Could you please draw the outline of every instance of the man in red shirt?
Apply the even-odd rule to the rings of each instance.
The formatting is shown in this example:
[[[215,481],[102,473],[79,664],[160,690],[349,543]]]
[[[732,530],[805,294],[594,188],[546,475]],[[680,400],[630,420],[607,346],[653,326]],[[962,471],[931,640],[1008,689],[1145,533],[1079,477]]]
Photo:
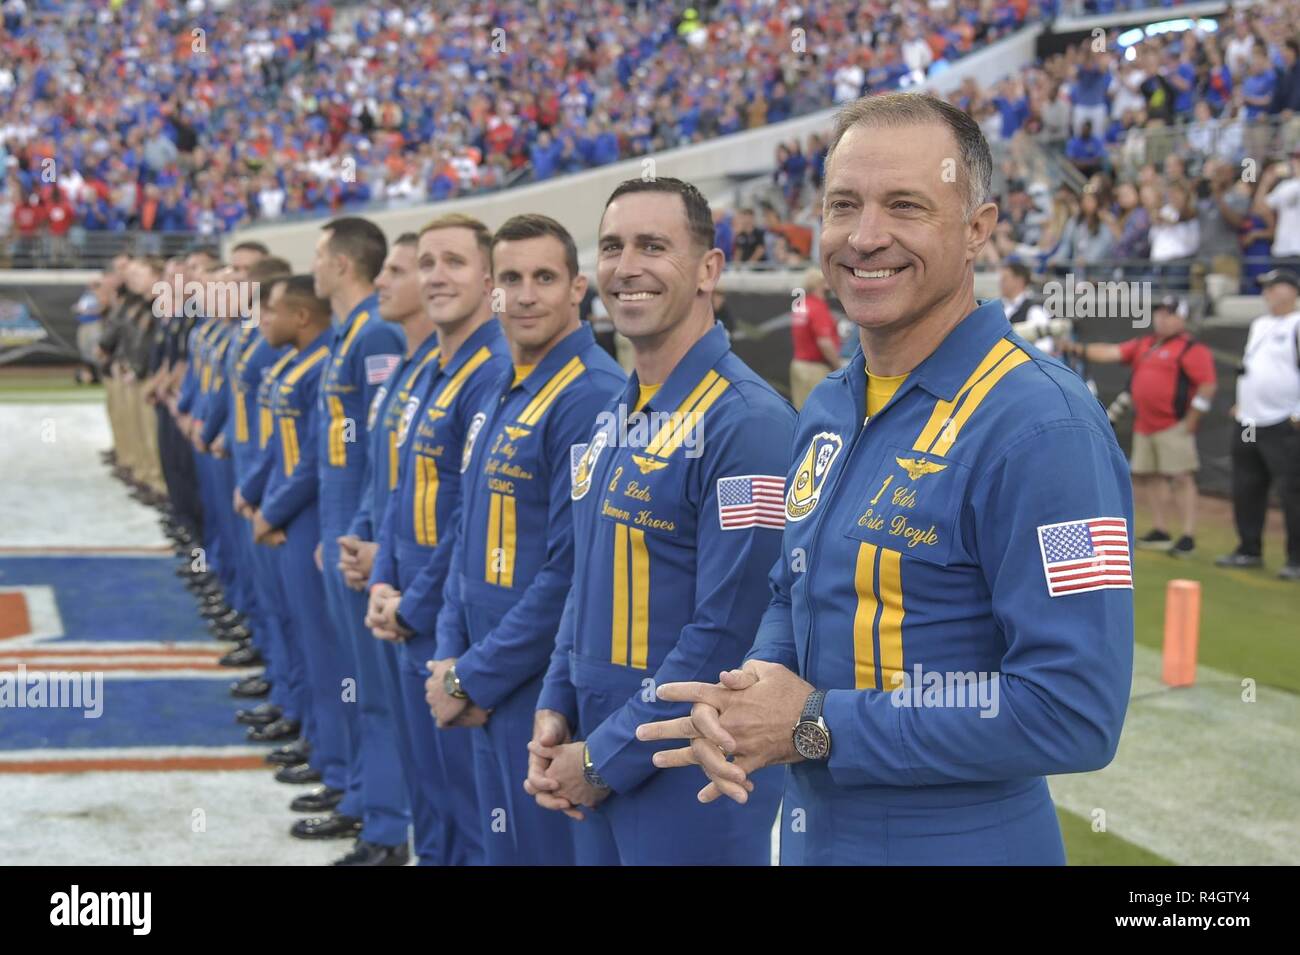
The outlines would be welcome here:
[[[1121,362],[1133,368],[1129,388],[1135,415],[1130,465],[1136,491],[1143,491],[1152,515],[1153,529],[1137,541],[1138,546],[1184,555],[1193,551],[1197,495],[1195,476],[1199,464],[1194,435],[1200,419],[1208,409],[1217,384],[1214,361],[1209,348],[1191,338],[1186,329],[1186,309],[1175,296],[1167,296],[1156,302],[1153,308],[1153,334],[1121,343],[1067,343],[1066,351],[1096,362]],[[1171,488],[1182,520],[1182,535],[1174,542],[1167,531],[1166,515]]]
[[[19,259],[26,259],[28,265],[35,265],[40,245],[40,232],[45,222],[46,214],[45,208],[38,193],[33,192],[27,197],[27,201],[16,208],[13,215],[14,229],[18,239],[17,251]]]
[[[802,301],[796,300],[792,313],[793,358],[790,367],[791,401],[796,410],[800,409],[815,386],[832,371],[840,367],[840,338],[835,320],[824,296],[826,284],[824,276],[818,268],[812,268],[805,272]]]
[[[50,238],[50,257],[54,266],[68,265],[70,257],[69,253],[68,234],[75,221],[75,209],[59,187],[55,185],[50,202],[46,210],[46,216]]]

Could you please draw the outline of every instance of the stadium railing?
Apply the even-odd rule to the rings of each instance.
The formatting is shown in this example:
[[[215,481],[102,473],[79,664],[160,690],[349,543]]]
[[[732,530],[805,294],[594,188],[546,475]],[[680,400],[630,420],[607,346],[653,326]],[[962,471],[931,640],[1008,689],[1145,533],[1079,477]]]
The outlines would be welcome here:
[[[184,253],[201,244],[219,245],[220,237],[192,232],[120,231],[96,231],[74,226],[65,237],[42,234],[31,236],[8,235],[0,238],[0,269],[99,269],[107,266],[115,256],[122,252],[168,257]]]

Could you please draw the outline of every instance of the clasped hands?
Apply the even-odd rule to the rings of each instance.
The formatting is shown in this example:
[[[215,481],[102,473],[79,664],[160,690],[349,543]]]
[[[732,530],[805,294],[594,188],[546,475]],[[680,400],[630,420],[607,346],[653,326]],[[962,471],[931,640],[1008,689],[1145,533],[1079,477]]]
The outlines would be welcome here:
[[[653,764],[661,769],[698,765],[711,781],[697,794],[700,801],[707,804],[724,795],[743,805],[754,788],[750,775],[766,766],[796,762],[802,759],[793,745],[793,730],[814,687],[780,664],[751,659],[740,669],[722,672],[719,684],[692,682],[663,684],[656,692],[661,700],[694,704],[689,716],[639,725],[636,737],[642,741],[689,740],[687,747],[654,753]]]

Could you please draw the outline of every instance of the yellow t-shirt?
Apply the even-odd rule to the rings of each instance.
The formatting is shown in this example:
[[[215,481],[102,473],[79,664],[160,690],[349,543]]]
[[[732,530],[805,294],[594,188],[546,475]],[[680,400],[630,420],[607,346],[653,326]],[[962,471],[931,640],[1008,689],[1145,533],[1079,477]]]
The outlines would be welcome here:
[[[648,403],[659,390],[662,384],[655,384],[651,385],[645,384],[640,384],[637,404],[633,410],[638,411]]]
[[[514,365],[515,377],[511,387],[516,387],[524,381],[534,369],[535,365]]]
[[[866,409],[868,417],[874,416],[888,403],[906,378],[907,374],[896,376],[879,376],[868,373],[867,380]]]

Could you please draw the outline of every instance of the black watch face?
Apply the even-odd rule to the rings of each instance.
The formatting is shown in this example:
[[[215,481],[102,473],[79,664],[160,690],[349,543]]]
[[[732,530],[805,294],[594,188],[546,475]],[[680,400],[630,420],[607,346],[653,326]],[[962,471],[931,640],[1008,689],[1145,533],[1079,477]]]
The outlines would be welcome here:
[[[814,760],[824,759],[827,755],[829,747],[829,738],[826,732],[818,724],[810,722],[802,722],[797,725],[794,734],[794,744],[796,749],[805,759]]]

